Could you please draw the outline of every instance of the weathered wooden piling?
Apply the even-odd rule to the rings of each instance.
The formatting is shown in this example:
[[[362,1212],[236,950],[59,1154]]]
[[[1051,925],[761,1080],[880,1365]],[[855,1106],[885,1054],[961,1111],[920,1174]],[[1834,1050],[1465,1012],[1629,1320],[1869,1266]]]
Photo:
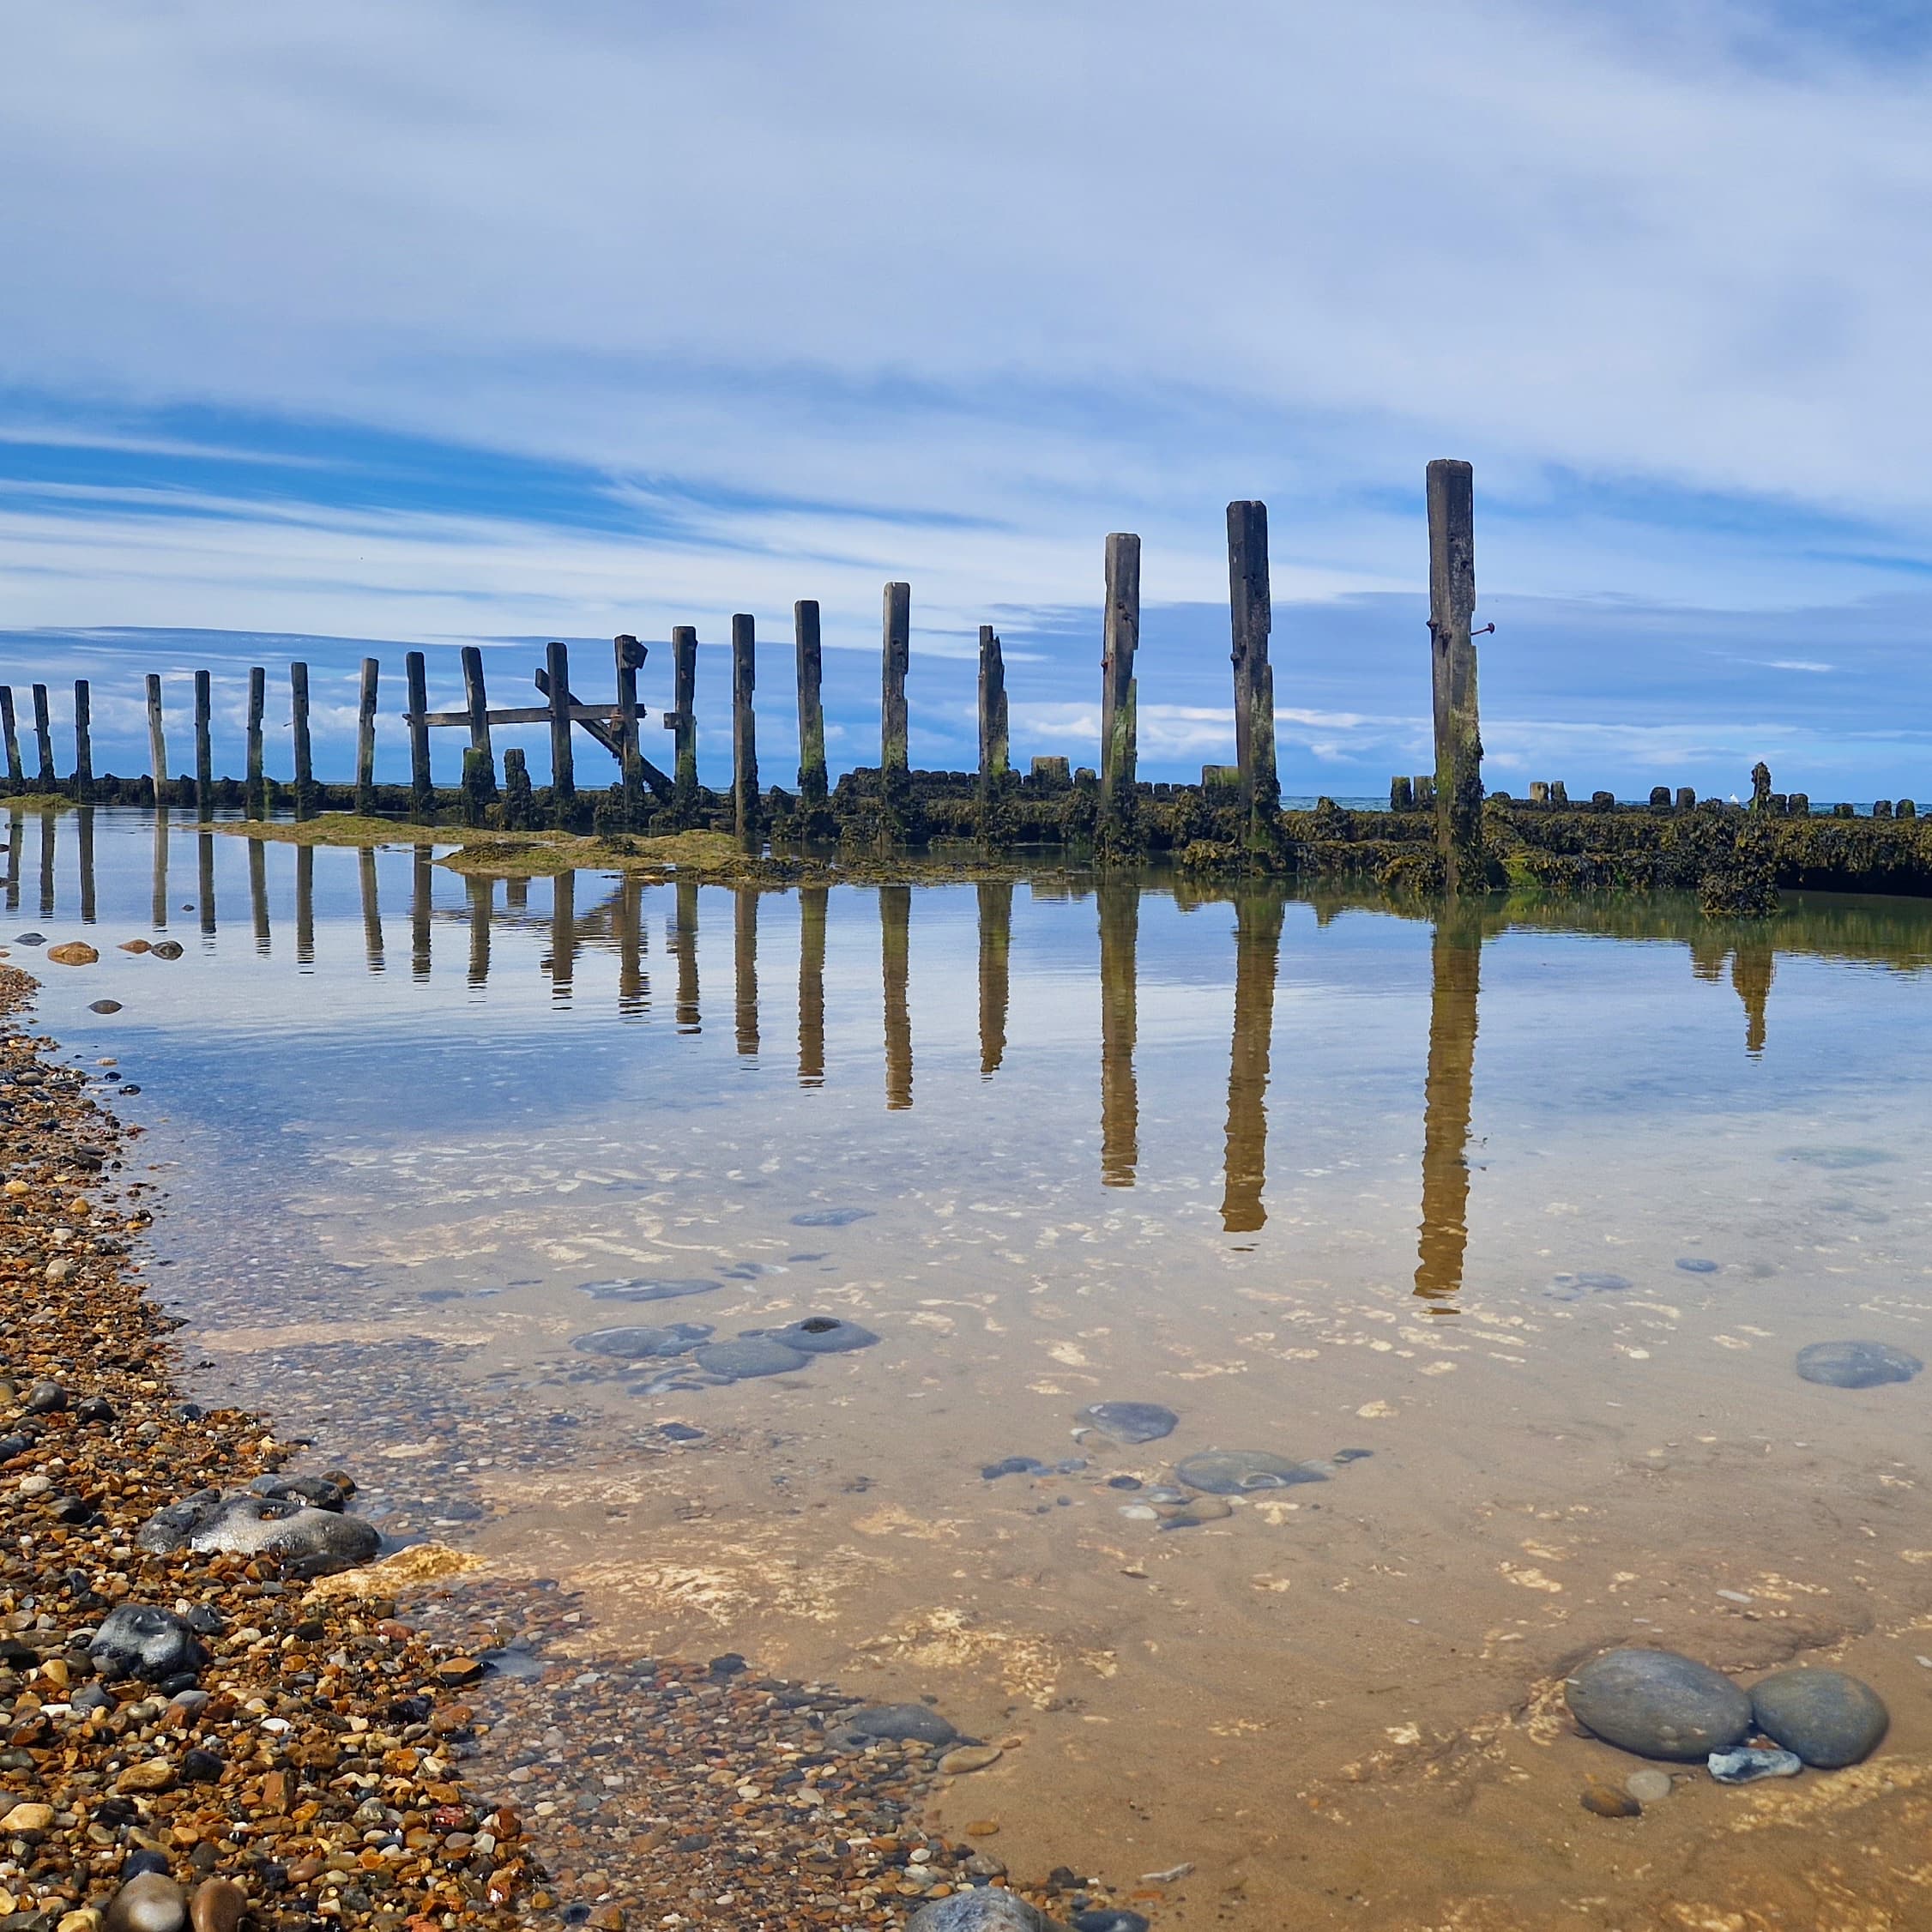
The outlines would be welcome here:
[[[159,674],[148,673],[145,679],[147,721],[148,733],[150,764],[155,804],[158,809],[166,806],[169,782],[164,722],[162,679]]]
[[[375,805],[374,775],[377,698],[380,669],[379,661],[369,656],[361,661],[359,698],[355,787],[355,810],[361,814],[373,813]]]
[[[824,887],[801,887],[800,893],[800,944],[799,987],[798,1083],[801,1088],[823,1087],[825,1075],[825,999],[824,981],[829,891]]]
[[[0,686],[0,728],[3,728],[5,753],[8,781],[17,787],[24,783],[24,771],[19,746],[13,689],[9,686]]]
[[[36,788],[44,793],[52,793],[57,786],[53,758],[48,688],[45,684],[36,683],[32,687],[38,766]]]
[[[750,613],[736,613],[732,617],[730,629],[733,675],[733,788],[734,825],[739,839],[749,842],[758,836],[761,817],[756,745],[755,696],[756,661],[755,621]]]
[[[194,673],[193,691],[196,787],[195,804],[197,818],[204,822],[211,817],[213,806],[213,776],[210,675],[205,669]]]
[[[290,664],[291,721],[293,746],[294,811],[297,820],[305,820],[314,814],[316,798],[311,730],[309,667],[305,662],[294,661]]]
[[[886,1108],[893,1111],[910,1109],[913,1103],[913,1049],[909,997],[910,887],[901,884],[878,888],[881,931]]]
[[[981,1078],[988,1080],[1002,1064],[1005,1048],[1010,995],[1010,957],[1013,881],[982,881],[977,885],[978,913],[978,1017]]]
[[[481,757],[487,772],[489,787],[492,794],[495,788],[494,758],[485,674],[481,650],[476,646],[462,647],[460,655],[468,722],[469,750]]]
[[[978,714],[979,781],[982,802],[1002,788],[1010,773],[1009,709],[1005,685],[1001,641],[992,625],[983,625],[979,630]]]
[[[265,668],[253,666],[249,672],[245,744],[245,815],[250,819],[260,819],[265,813],[265,796],[263,750],[263,718],[265,705]]]
[[[894,782],[902,779],[909,769],[909,729],[906,685],[909,661],[910,585],[896,582],[885,584],[883,599],[880,771],[889,805]]]
[[[1467,1150],[1470,1137],[1482,941],[1481,931],[1470,912],[1452,909],[1436,921],[1432,940],[1432,995],[1426,1078],[1421,1218],[1415,1293],[1438,1301],[1461,1290],[1468,1237],[1467,1214],[1470,1180]]]
[[[613,638],[616,709],[613,734],[617,745],[624,828],[635,829],[643,811],[643,776],[638,725],[637,674],[646,658],[645,647],[631,634],[620,634]]]
[[[1482,746],[1478,718],[1476,656],[1470,630],[1476,597],[1474,558],[1472,468],[1467,462],[1438,459],[1428,464],[1426,486],[1430,563],[1429,588],[1438,844],[1448,891],[1482,891],[1488,880],[1482,824]]]
[[[552,640],[546,644],[546,660],[552,796],[560,819],[575,802],[576,794],[568,672],[568,650],[564,642]]]
[[[429,816],[434,806],[427,711],[426,653],[414,650],[405,655],[406,692],[411,768],[412,813],[420,819]]]
[[[739,1055],[755,1058],[759,1051],[758,963],[758,933],[760,896],[755,888],[739,887],[734,893],[734,944],[735,1046]]]
[[[808,812],[824,806],[828,797],[828,778],[822,691],[822,651],[819,603],[815,600],[800,600],[794,604],[800,758],[797,782],[801,806]]]
[[[1390,780],[1390,811],[1394,812],[1405,812],[1413,808],[1415,801],[1411,780],[1409,776],[1396,776]]]
[[[1134,1185],[1138,1160],[1138,1088],[1134,1060],[1138,1041],[1137,957],[1140,887],[1135,878],[1103,876],[1096,891],[1100,952],[1101,1012],[1101,1177],[1103,1186],[1130,1187]]]
[[[1258,500],[1230,502],[1227,510],[1237,763],[1241,774],[1241,802],[1249,848],[1271,853],[1277,846],[1279,800],[1272,676],[1269,657],[1271,607],[1266,504]]]
[[[91,740],[91,701],[88,680],[76,679],[74,685],[74,726],[75,746],[75,758],[73,794],[77,803],[85,803],[91,800],[94,778]]]
[[[503,823],[507,830],[534,830],[535,818],[534,788],[528,775],[526,753],[521,746],[507,748],[504,760]]]
[[[1229,1084],[1222,1216],[1224,1232],[1257,1232],[1265,1225],[1265,1192],[1267,1134],[1266,1095],[1271,1069],[1272,1027],[1283,903],[1278,893],[1247,887],[1237,896],[1233,1028]]]
[[[1137,777],[1137,685],[1134,673],[1140,618],[1140,539],[1136,534],[1114,533],[1106,539],[1100,778],[1103,824],[1115,841],[1131,837]]]
[[[679,814],[687,814],[696,803],[698,792],[695,702],[697,634],[694,626],[680,626],[673,628],[673,709],[662,721],[673,733],[673,801]]]

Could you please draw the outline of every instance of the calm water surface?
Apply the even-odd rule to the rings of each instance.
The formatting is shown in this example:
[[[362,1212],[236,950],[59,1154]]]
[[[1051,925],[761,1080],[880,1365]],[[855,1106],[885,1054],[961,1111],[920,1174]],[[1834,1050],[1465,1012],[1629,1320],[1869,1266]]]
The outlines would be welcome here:
[[[945,1825],[993,1815],[1016,1871],[1071,1861],[1121,1881],[1192,1861],[1171,1910],[1192,1923],[1807,1926],[1836,1885],[1878,1926],[1912,1924],[1932,1764],[1932,1543],[1922,1470],[1932,1379],[1862,1392],[1817,1388],[1792,1374],[1804,1343],[1858,1336],[1932,1353],[1930,907],[1814,897],[1763,927],[1715,927],[1683,903],[1505,904],[1452,923],[1295,893],[1083,881],[766,892],[628,884],[608,875],[466,881],[423,848],[307,851],[100,812],[9,820],[4,933],[94,939],[98,967],[42,971],[41,1023],[84,1061],[113,1056],[172,1203],[158,1227],[157,1276],[205,1393],[258,1404],[358,1474],[388,1529],[448,1537],[582,1594],[585,1651],[721,1652],[887,1697],[933,1693],[963,1730],[1018,1745],[939,1801]],[[1840,1660],[1880,1685],[1895,1715],[1886,1756],[1859,1772],[1738,1793],[1694,1782],[1633,1827],[1579,1812],[1582,1778],[1632,1768],[1561,1719],[1562,1669],[1609,1641],[1662,1642],[1745,1673],[1793,1657]],[[721,1339],[818,1313],[862,1323],[879,1344],[729,1386],[575,1345],[613,1325],[702,1323]],[[1325,1479],[1235,1495],[1225,1517],[1170,1528],[1144,1498],[1205,1449],[1271,1452]],[[1174,1434],[1136,1447],[1079,1431],[1085,1404],[1126,1398],[1174,1410]],[[187,949],[175,963],[116,949],[165,933]],[[1010,1457],[1050,1473],[981,1476]]]

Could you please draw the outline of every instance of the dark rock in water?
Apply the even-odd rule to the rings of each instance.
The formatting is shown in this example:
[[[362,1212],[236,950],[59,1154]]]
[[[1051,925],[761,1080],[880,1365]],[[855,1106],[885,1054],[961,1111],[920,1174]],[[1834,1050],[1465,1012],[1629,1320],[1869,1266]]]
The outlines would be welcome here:
[[[1765,1778],[1796,1776],[1802,1768],[1802,1760],[1792,1752],[1779,1748],[1746,1746],[1726,1751],[1710,1753],[1706,1766],[1713,1780],[1728,1784],[1746,1784]]]
[[[811,1315],[782,1328],[769,1331],[769,1338],[783,1345],[808,1353],[834,1353],[858,1349],[876,1344],[879,1337],[871,1331],[840,1318],[825,1315]]]
[[[1132,1446],[1164,1438],[1177,1426],[1178,1418],[1173,1411],[1157,1404],[1133,1401],[1114,1401],[1094,1404],[1079,1413],[1078,1420],[1090,1424],[1120,1444]]]
[[[611,1300],[631,1302],[651,1301],[690,1296],[715,1291],[723,1285],[721,1280],[687,1278],[647,1278],[633,1280],[614,1280],[585,1283],[580,1286],[595,1300]]]
[[[1633,1286],[1629,1279],[1613,1273],[1592,1272],[1589,1273],[1561,1273],[1554,1277],[1544,1292],[1546,1298],[1565,1301],[1576,1301],[1589,1294],[1622,1292]]]
[[[1753,1687],[1750,1696],[1755,1728],[1812,1766],[1837,1769],[1859,1762],[1875,1748],[1889,1727],[1887,1708],[1870,1687],[1850,1675],[1829,1669],[1790,1669],[1773,1674]]]
[[[150,1605],[121,1604],[108,1613],[88,1645],[88,1652],[100,1677],[106,1681],[130,1676],[154,1681],[178,1673],[196,1669],[206,1657],[202,1645],[183,1619],[166,1609]]]
[[[1211,1448],[1176,1464],[1175,1473],[1180,1482],[1192,1488],[1217,1494],[1232,1494],[1327,1480],[1324,1474],[1304,1464],[1293,1463],[1267,1452],[1229,1452]]]
[[[1695,1274],[1708,1274],[1718,1271],[1719,1264],[1712,1259],[1702,1257],[1679,1257],[1675,1265],[1679,1270]]]
[[[90,1004],[88,1011],[99,1014],[112,1014],[123,1010],[121,1002],[110,999],[104,999]]]
[[[709,1338],[715,1331],[709,1325],[679,1323],[663,1325],[623,1326],[602,1330],[574,1337],[571,1344],[575,1349],[623,1359],[639,1359],[683,1355]]]
[[[770,1376],[801,1369],[809,1364],[809,1356],[797,1349],[785,1346],[766,1336],[752,1336],[721,1343],[712,1343],[697,1349],[694,1359],[698,1367],[709,1374],[735,1380]]]
[[[670,1441],[688,1442],[703,1440],[705,1434],[703,1429],[690,1425],[673,1422],[658,1424],[658,1433]]]
[[[959,1735],[948,1721],[924,1704],[895,1704],[864,1706],[843,1716],[839,1722],[841,1729],[861,1737],[896,1741],[914,1741],[938,1746],[953,1742]]]
[[[873,1211],[848,1207],[831,1207],[803,1211],[790,1217],[792,1225],[803,1228],[841,1228],[873,1216]]]
[[[1846,1170],[1887,1162],[1897,1157],[1887,1150],[1862,1146],[1801,1147],[1784,1150],[1783,1156],[1784,1159],[1832,1171]]]
[[[150,957],[166,961],[178,960],[184,956],[184,949],[180,942],[170,939],[156,941],[150,948]]]
[[[983,1887],[957,1893],[924,1905],[907,1923],[906,1932],[1063,1932],[1061,1926],[1035,1907],[1004,1887]]]
[[[1334,1463],[1345,1464],[1372,1458],[1374,1452],[1363,1448],[1346,1448],[1335,1452],[1330,1459]]]
[[[1796,1359],[1796,1372],[1802,1380],[1834,1387],[1857,1389],[1912,1380],[1924,1367],[1920,1359],[1889,1344],[1870,1341],[1848,1340],[1814,1343],[1800,1350]]]
[[[365,1519],[315,1506],[294,1494],[276,1498],[245,1492],[226,1494],[211,1489],[200,1491],[155,1512],[136,1534],[136,1547],[161,1555],[184,1548],[201,1554],[269,1555],[283,1560],[318,1558],[341,1567],[369,1561],[380,1549],[380,1534]]]
[[[1076,1912],[1072,1921],[1072,1932],[1150,1932],[1150,1922],[1144,1916],[1126,1908],[1109,1907]]]
[[[1119,1475],[1108,1479],[1108,1487],[1119,1490],[1135,1491],[1143,1488],[1142,1479],[1128,1475]]]
[[[980,1470],[983,1479],[990,1481],[1011,1475],[1030,1475],[1044,1473],[1047,1465],[1035,1458],[1021,1456],[1013,1456],[984,1466]]]
[[[1566,1683],[1566,1698],[1573,1716],[1590,1731],[1609,1743],[1640,1755],[1669,1760],[1694,1761],[1733,1747],[1748,1733],[1752,1721],[1751,1700],[1739,1687],[1712,1668],[1676,1653],[1651,1649],[1621,1649],[1596,1657],[1573,1673]]]
[[[45,944],[45,936],[37,932],[29,932],[16,935],[15,944],[28,946],[39,946]]]
[[[345,1511],[349,1494],[341,1484],[323,1476],[287,1476],[271,1475],[254,1478],[248,1486],[251,1493],[277,1500],[293,1500],[340,1513]]]

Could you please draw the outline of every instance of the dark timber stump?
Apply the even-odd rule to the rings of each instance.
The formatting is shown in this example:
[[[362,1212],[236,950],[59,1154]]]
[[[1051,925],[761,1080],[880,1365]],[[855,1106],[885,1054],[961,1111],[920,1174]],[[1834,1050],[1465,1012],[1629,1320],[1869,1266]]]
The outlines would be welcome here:
[[[263,720],[265,703],[265,668],[255,666],[249,672],[245,752],[246,763],[245,812],[247,818],[259,819],[264,813]]]
[[[1430,552],[1430,617],[1435,761],[1435,805],[1438,841],[1448,891],[1483,890],[1488,874],[1483,843],[1482,759],[1477,703],[1476,659],[1470,629],[1476,597],[1474,565],[1472,468],[1465,461],[1435,460],[1427,466],[1427,498]]]
[[[425,653],[417,651],[406,654],[406,702],[408,714],[413,815],[420,819],[430,817],[433,805],[429,732],[427,721],[426,673]]]
[[[681,822],[687,822],[697,804],[698,791],[695,715],[695,690],[697,635],[694,626],[674,627],[671,634],[673,665],[673,709],[662,721],[673,731],[673,808]]]
[[[91,800],[94,781],[91,740],[91,702],[88,682],[83,679],[75,682],[74,722],[75,742],[75,766],[74,782],[74,796],[77,803],[85,803]]]
[[[292,662],[290,667],[295,816],[299,821],[313,815],[316,791],[313,772],[310,715],[309,667],[305,662]]]
[[[882,830],[889,836],[903,835],[910,800],[909,721],[905,685],[909,661],[910,584],[896,582],[885,584],[883,598],[881,713],[881,754],[879,782]]]
[[[1237,764],[1241,776],[1241,800],[1249,849],[1271,854],[1277,842],[1278,788],[1271,671],[1268,656],[1271,616],[1266,505],[1259,501],[1243,500],[1228,505],[1228,523]]]
[[[58,784],[54,765],[47,685],[37,683],[32,686],[38,765],[36,788],[44,793],[51,793]]]
[[[819,604],[814,600],[803,600],[794,603],[800,755],[798,782],[800,805],[808,817],[824,809],[829,797],[822,689],[822,647]]]
[[[374,811],[374,772],[379,660],[365,657],[361,662],[359,703],[356,768],[356,812],[367,815]]]
[[[166,806],[168,779],[163,711],[162,680],[159,674],[148,673],[145,681],[151,770],[157,809]],[[9,740],[11,737],[10,701],[8,721]]]
[[[213,777],[210,675],[207,670],[197,670],[194,675],[194,709],[196,808],[198,819],[205,821],[211,817],[213,806]]]
[[[759,830],[760,803],[756,746],[755,704],[755,620],[750,613],[734,613],[730,621],[733,673],[733,785],[735,832],[740,840],[750,842]]]
[[[982,799],[1000,789],[1010,773],[1009,712],[1005,679],[1001,642],[992,625],[981,625],[979,632],[978,715],[979,721],[979,777]]]
[[[1137,770],[1137,686],[1134,673],[1140,617],[1140,539],[1137,534],[1117,533],[1107,536],[1105,555],[1105,601],[1101,732],[1101,785],[1102,842],[1117,856],[1133,843]]]
[[[11,686],[0,686],[0,725],[3,725],[8,781],[17,787],[24,783],[24,771],[19,746],[13,690]]]

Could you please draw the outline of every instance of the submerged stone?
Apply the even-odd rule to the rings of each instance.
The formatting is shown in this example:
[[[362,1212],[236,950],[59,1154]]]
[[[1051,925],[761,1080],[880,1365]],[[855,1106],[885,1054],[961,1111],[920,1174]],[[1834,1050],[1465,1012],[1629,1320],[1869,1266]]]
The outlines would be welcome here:
[[[184,949],[180,942],[170,939],[164,939],[154,943],[150,949],[151,957],[166,961],[177,961],[184,956]]]
[[[1093,1909],[1076,1913],[1072,1921],[1072,1932],[1150,1932],[1150,1922],[1144,1915],[1126,1908],[1108,1907]]]
[[[1328,1480],[1320,1470],[1290,1462],[1269,1452],[1209,1449],[1176,1464],[1175,1473],[1181,1482],[1194,1489],[1217,1494],[1233,1494]]]
[[[1718,1271],[1719,1264],[1712,1259],[1702,1257],[1679,1257],[1674,1265],[1681,1271],[1695,1274],[1708,1274]]]
[[[851,1207],[829,1207],[802,1211],[791,1217],[791,1225],[804,1228],[841,1228],[866,1218],[873,1217],[873,1211]]]
[[[1897,1156],[1884,1150],[1854,1145],[1832,1147],[1799,1147],[1784,1150],[1783,1158],[1828,1170],[1841,1171],[1888,1162]]]
[[[1855,1389],[1911,1380],[1924,1367],[1921,1360],[1887,1343],[1860,1340],[1847,1340],[1813,1343],[1800,1350],[1796,1359],[1796,1374],[1805,1380],[1830,1386]]]
[[[1624,1781],[1623,1790],[1633,1798],[1646,1807],[1669,1799],[1675,1787],[1671,1774],[1660,1770],[1646,1769],[1631,1773]]]
[[[1708,1754],[1707,1763],[1711,1777],[1722,1784],[1740,1784],[1753,1783],[1763,1778],[1796,1776],[1802,1768],[1802,1760],[1792,1751],[1762,1747],[1746,1747],[1727,1751],[1715,1751]]]
[[[616,1280],[586,1283],[580,1285],[593,1299],[631,1301],[649,1301],[685,1297],[715,1291],[723,1285],[721,1280],[691,1278],[646,1278],[633,1280]]]
[[[810,1353],[844,1352],[875,1345],[880,1337],[869,1330],[840,1318],[816,1313],[770,1332],[770,1338],[791,1348]]]
[[[645,1325],[613,1327],[573,1337],[571,1346],[577,1350],[623,1359],[636,1359],[681,1355],[709,1339],[715,1331],[709,1325],[681,1322],[661,1326]]]
[[[1693,1761],[1735,1746],[1748,1731],[1752,1719],[1751,1700],[1738,1687],[1712,1668],[1677,1653],[1651,1649],[1621,1649],[1596,1657],[1573,1674],[1564,1687],[1569,1710],[1585,1728],[1608,1742],[1638,1754],[1669,1760]]]
[[[924,1905],[907,1923],[906,1932],[1062,1932],[1059,1923],[1005,1887],[984,1887],[959,1892]]]
[[[1094,1427],[1117,1442],[1131,1446],[1166,1437],[1177,1427],[1178,1418],[1173,1411],[1157,1404],[1135,1401],[1109,1401],[1093,1404],[1079,1412],[1079,1420]]]
[[[752,1336],[704,1345],[695,1352],[696,1365],[708,1373],[734,1380],[770,1376],[801,1369],[809,1364],[809,1355],[779,1343],[768,1336]]]
[[[1544,1292],[1546,1298],[1565,1301],[1576,1301],[1589,1294],[1623,1292],[1633,1285],[1628,1278],[1613,1273],[1597,1272],[1566,1273],[1555,1275]]]
[[[982,1466],[981,1473],[983,1479],[992,1481],[1011,1475],[1033,1475],[1045,1472],[1047,1465],[1034,1458],[1014,1456]]]
[[[923,1704],[909,1703],[863,1706],[842,1717],[839,1728],[860,1737],[901,1742],[910,1741],[933,1745],[951,1745],[959,1737],[955,1727],[936,1712]]]
[[[110,999],[103,999],[91,1003],[88,1011],[99,1014],[112,1014],[123,1010],[121,1002]]]
[[[1755,1728],[1809,1765],[1821,1768],[1839,1768],[1862,1761],[1879,1744],[1889,1725],[1887,1707],[1869,1685],[1848,1674],[1828,1669],[1791,1669],[1775,1673],[1754,1687],[1750,1694]]]

